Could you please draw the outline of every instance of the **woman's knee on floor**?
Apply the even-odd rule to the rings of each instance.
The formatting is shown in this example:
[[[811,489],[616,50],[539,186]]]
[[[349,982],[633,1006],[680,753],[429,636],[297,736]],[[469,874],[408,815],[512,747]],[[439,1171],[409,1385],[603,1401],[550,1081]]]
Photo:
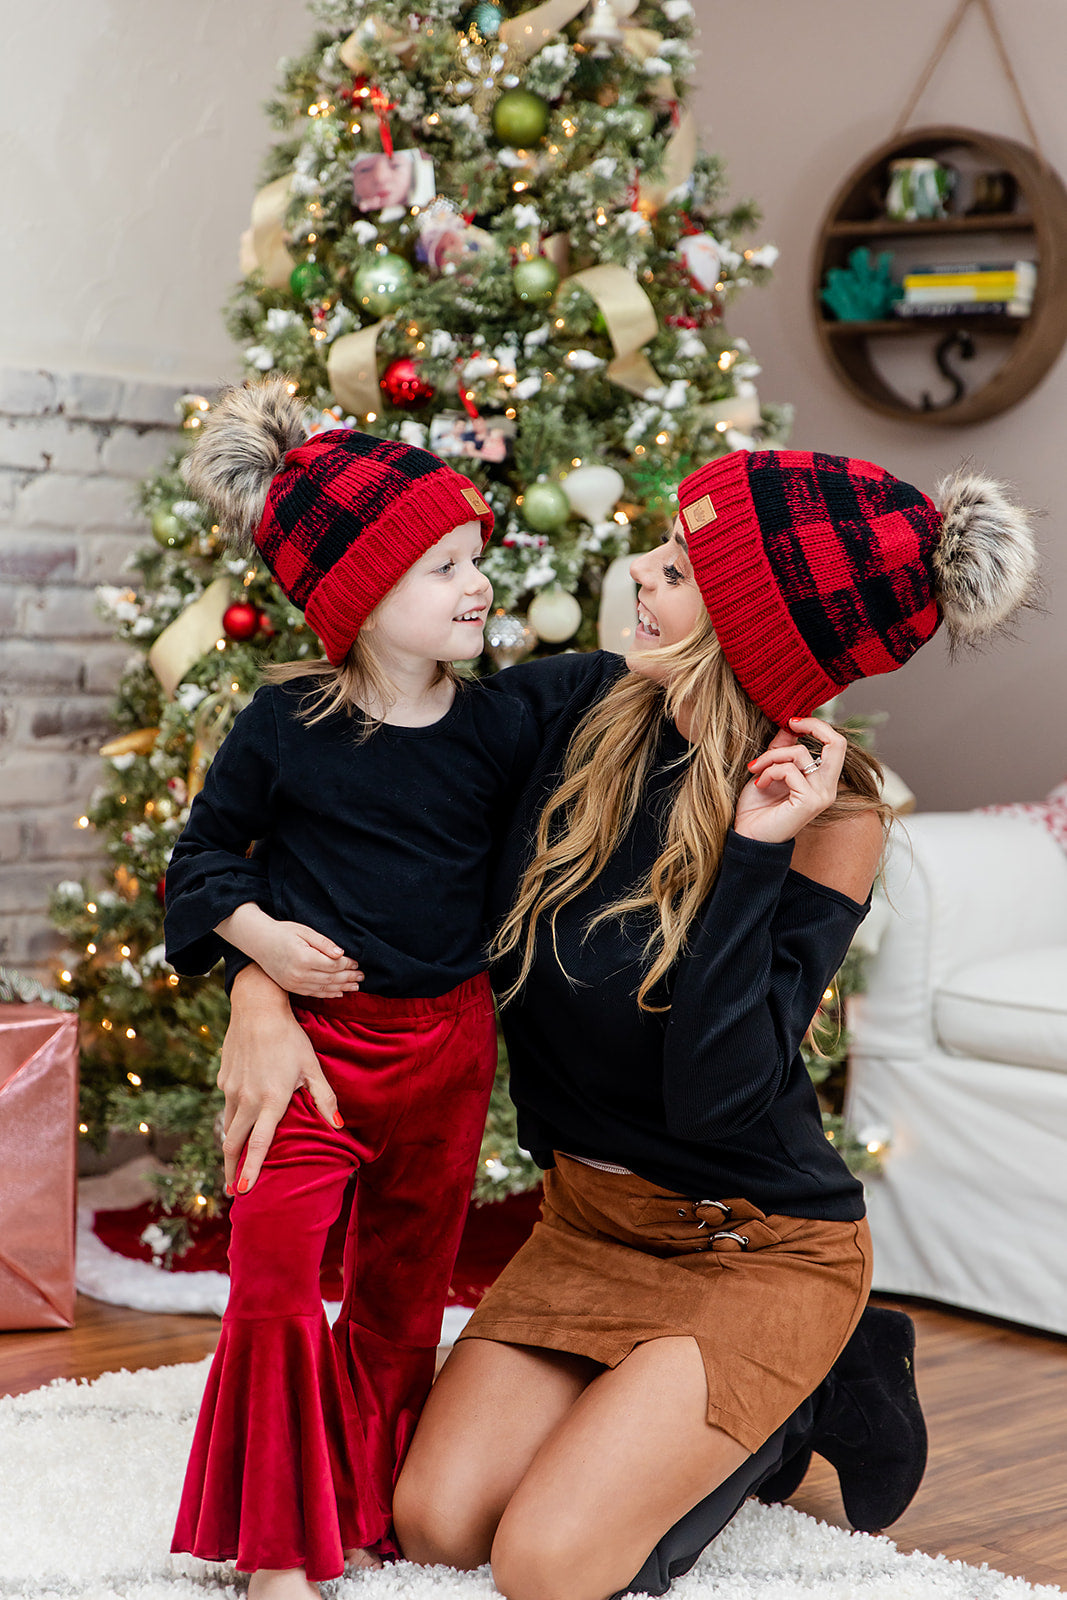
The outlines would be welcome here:
[[[492,1546],[491,1561],[494,1584],[506,1600],[606,1600],[634,1574],[616,1581],[604,1575],[611,1561],[596,1546],[596,1529],[561,1511],[542,1520],[522,1513],[512,1514],[510,1507],[502,1518]]]
[[[421,1565],[443,1565],[463,1570],[472,1570],[488,1561],[497,1515],[472,1503],[470,1497],[452,1494],[444,1480],[405,1466],[397,1483],[393,1500],[393,1519],[399,1545],[405,1558]]]

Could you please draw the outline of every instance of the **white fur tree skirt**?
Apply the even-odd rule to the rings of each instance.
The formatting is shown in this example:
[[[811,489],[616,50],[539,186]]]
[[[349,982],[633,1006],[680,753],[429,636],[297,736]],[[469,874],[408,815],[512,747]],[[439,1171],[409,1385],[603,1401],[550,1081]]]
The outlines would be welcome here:
[[[193,1425],[208,1366],[207,1362],[106,1375],[92,1384],[64,1382],[0,1402],[0,1595],[10,1600],[232,1600],[241,1583],[233,1572],[167,1553]],[[920,1554],[904,1556],[887,1538],[853,1534],[817,1522],[788,1507],[765,1508],[751,1501],[689,1575],[675,1584],[671,1600],[1025,1600],[1064,1600],[1063,1591]],[[329,1600],[491,1600],[495,1593],[487,1569],[471,1574],[399,1564],[377,1573],[360,1573],[326,1586]]]

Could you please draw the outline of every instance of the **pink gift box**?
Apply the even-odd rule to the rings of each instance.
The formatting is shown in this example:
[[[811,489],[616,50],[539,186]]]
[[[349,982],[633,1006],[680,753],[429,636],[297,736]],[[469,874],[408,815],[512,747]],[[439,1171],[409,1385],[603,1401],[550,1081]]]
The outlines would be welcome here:
[[[73,1326],[74,1299],[78,1060],[77,1017],[40,1003],[0,1004],[0,1330],[66,1327]]]

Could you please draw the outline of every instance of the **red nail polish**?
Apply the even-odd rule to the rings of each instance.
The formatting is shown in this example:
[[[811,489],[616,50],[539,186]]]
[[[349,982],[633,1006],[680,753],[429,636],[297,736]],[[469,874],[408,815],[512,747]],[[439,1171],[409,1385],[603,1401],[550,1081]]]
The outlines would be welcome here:
[[[230,1183],[226,1183],[225,1188],[225,1192],[228,1197],[232,1197],[234,1193],[234,1186]]]
[[[333,1116],[333,1123],[335,1127],[339,1129],[344,1127],[344,1121],[339,1112],[335,1112]]]
[[[751,761],[747,764],[748,770],[752,770],[756,765],[756,761]]]
[[[237,1192],[243,1194],[249,1189],[249,1179],[242,1177],[237,1186]]]

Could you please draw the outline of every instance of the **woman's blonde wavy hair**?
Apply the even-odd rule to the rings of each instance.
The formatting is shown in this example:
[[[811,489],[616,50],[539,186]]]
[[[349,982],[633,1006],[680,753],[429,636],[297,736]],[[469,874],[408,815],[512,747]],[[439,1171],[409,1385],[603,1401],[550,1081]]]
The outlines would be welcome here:
[[[506,1004],[522,989],[532,965],[539,921],[546,917],[561,968],[556,932],[557,914],[601,873],[635,819],[665,719],[687,727],[691,751],[677,760],[678,776],[662,849],[646,880],[588,920],[586,937],[602,922],[651,909],[655,922],[644,948],[646,971],[637,996],[640,1009],[651,1012],[669,1009],[651,1002],[651,993],[685,951],[689,932],[714,883],[739,793],[748,779],[747,763],[765,750],[778,728],[748,697],[723,655],[710,620],[704,615],[686,640],[643,655],[643,661],[666,668],[666,684],[629,672],[586,716],[571,739],[560,784],[543,807],[536,834],[535,852],[490,952],[492,960],[520,952],[520,974],[502,998]],[[876,759],[849,739],[837,800],[815,820],[822,824],[858,810],[875,810],[886,828],[891,814],[880,798],[881,768]]]

